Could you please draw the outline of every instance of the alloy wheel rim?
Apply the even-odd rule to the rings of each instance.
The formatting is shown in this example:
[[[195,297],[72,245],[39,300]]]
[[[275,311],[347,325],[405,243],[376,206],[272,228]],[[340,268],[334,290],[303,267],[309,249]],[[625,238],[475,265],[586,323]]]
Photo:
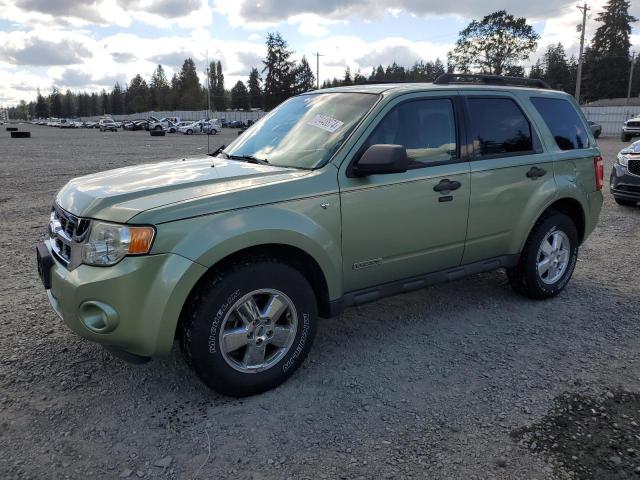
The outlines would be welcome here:
[[[243,373],[256,373],[269,369],[278,363],[289,351],[296,335],[298,324],[298,317],[293,303],[289,297],[282,292],[272,289],[259,289],[248,293],[235,302],[225,315],[219,335],[220,352],[227,363],[234,369]]]
[[[565,273],[569,264],[570,252],[570,242],[568,237],[563,231],[555,230],[548,233],[542,241],[537,254],[537,270],[540,280],[544,283],[550,285],[556,283]]]

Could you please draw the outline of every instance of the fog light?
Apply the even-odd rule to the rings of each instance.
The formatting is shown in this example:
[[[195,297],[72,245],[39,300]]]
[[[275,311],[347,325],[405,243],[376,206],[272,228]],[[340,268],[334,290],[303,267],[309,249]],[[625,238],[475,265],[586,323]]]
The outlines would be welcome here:
[[[119,325],[119,317],[117,312],[110,306],[104,303],[97,301],[86,301],[79,307],[79,315],[82,322],[86,328],[92,332],[101,334],[113,331]]]

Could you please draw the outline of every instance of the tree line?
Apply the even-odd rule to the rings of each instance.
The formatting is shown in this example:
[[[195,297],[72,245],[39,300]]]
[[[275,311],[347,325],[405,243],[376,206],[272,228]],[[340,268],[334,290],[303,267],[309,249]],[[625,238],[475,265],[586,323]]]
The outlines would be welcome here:
[[[201,84],[195,62],[190,58],[185,59],[180,70],[169,81],[162,65],[158,65],[148,82],[138,73],[125,85],[115,84],[110,92],[60,92],[55,86],[46,98],[39,91],[35,100],[10,109],[11,118],[32,118],[90,116],[105,114],[127,114],[157,110],[199,110],[209,108],[219,111],[226,110],[271,109],[289,97],[315,88],[315,77],[305,56],[297,63],[287,43],[279,33],[268,33],[266,40],[267,54],[261,69],[253,66],[246,82],[239,81],[230,89],[226,89],[221,61],[211,61],[207,68],[210,90]],[[412,81],[429,83],[446,71],[451,72],[522,76],[544,79],[554,88],[574,94],[578,61],[575,56],[568,57],[564,46],[560,43],[548,46],[542,58],[526,68],[522,65],[537,48],[540,37],[523,17],[514,17],[503,9],[470,23],[460,34],[453,49],[448,53],[446,66],[441,60],[416,62],[410,66],[403,66],[393,62],[385,67],[378,65],[367,75],[346,69],[342,77],[323,81],[321,88],[376,82]],[[599,25],[583,56],[582,101],[626,97],[630,68],[634,68],[631,96],[640,96],[640,61],[631,64],[630,49],[631,24],[638,20],[629,14],[630,1],[626,0],[610,0],[596,18]]]
[[[291,96],[311,90],[315,87],[315,77],[305,56],[298,63],[292,58],[293,52],[279,33],[269,33],[266,40],[267,54],[260,71],[257,66],[251,69],[246,83],[240,80],[230,89],[226,89],[222,64],[218,61],[211,61],[207,67],[208,82],[201,84],[196,65],[192,58],[185,59],[180,70],[169,80],[162,65],[158,65],[147,82],[139,73],[124,86],[117,82],[109,92],[105,88],[100,92],[74,92],[69,89],[62,93],[55,85],[46,97],[38,90],[35,101],[27,103],[23,101],[16,107],[10,109],[10,118],[44,118],[51,117],[70,118],[103,115],[131,114],[159,110],[205,110],[210,106],[212,111],[263,109],[271,109]]]

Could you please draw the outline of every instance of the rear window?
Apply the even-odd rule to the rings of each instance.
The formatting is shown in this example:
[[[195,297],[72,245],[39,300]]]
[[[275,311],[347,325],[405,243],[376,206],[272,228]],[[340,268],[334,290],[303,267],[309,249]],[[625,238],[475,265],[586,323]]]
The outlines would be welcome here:
[[[566,150],[581,149],[590,147],[590,143],[585,124],[572,103],[564,99],[534,97],[530,100],[540,114],[551,132],[558,146],[562,150]]]
[[[475,157],[484,157],[505,156],[532,153],[534,149],[532,137],[531,125],[519,107],[513,100],[506,98],[497,98],[469,97],[468,102],[469,111],[472,123],[472,129]]]

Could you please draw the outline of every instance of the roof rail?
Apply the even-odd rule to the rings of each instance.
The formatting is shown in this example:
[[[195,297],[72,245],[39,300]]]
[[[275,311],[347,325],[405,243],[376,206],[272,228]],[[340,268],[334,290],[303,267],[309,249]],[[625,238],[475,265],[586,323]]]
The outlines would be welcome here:
[[[521,77],[505,76],[482,74],[448,73],[443,73],[432,83],[442,85],[457,83],[468,84],[479,84],[504,86],[528,87],[546,89],[551,89],[550,85],[542,79],[530,79]]]

